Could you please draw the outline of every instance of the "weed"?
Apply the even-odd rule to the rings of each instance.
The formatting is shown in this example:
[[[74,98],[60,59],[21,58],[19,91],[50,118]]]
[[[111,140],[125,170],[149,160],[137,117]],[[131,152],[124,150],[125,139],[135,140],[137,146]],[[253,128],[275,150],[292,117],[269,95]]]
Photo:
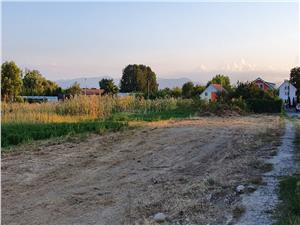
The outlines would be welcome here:
[[[296,225],[300,224],[300,174],[295,174],[295,175],[288,177],[284,178],[280,183],[280,187],[279,196],[280,200],[282,201],[278,208],[279,213],[280,211],[280,216],[278,219],[277,225]]]
[[[128,125],[127,122],[105,121],[84,121],[86,122],[70,123],[22,123],[2,124],[1,126],[2,130],[1,135],[1,146],[6,147],[35,140],[40,140],[49,138],[54,137],[58,137],[62,136],[82,133],[89,132],[101,133],[107,130],[112,131],[117,131]]]
[[[245,211],[245,207],[241,205],[237,205],[233,210],[233,217],[237,219],[241,217],[241,216]]]

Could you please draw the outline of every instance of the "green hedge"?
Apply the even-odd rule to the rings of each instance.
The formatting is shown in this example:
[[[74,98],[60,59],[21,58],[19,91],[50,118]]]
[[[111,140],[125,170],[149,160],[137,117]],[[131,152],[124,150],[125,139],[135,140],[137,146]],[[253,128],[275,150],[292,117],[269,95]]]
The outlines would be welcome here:
[[[280,113],[282,109],[282,100],[280,99],[273,100],[257,99],[249,99],[246,101],[250,110],[256,113]]]

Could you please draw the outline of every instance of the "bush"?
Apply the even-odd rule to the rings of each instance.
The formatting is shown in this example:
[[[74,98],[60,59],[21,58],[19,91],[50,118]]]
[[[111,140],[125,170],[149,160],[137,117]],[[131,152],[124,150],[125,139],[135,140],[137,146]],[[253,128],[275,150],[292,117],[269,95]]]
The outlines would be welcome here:
[[[282,109],[282,100],[280,99],[269,100],[265,99],[248,99],[246,102],[248,106],[250,111],[252,111],[256,113],[280,113]]]
[[[239,99],[232,99],[231,103],[233,108],[238,108],[242,111],[248,111],[248,109],[249,111],[248,106],[245,100],[243,99],[242,98],[242,97],[237,98]]]
[[[23,97],[19,96],[16,96],[15,101],[15,102],[20,103],[24,103],[24,101]]]

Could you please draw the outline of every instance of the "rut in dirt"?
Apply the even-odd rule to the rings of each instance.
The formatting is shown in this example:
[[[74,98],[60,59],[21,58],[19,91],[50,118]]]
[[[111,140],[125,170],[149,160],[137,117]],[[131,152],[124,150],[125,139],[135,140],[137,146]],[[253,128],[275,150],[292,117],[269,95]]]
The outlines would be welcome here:
[[[274,217],[274,212],[275,208],[279,201],[277,196],[279,185],[279,181],[281,177],[288,176],[300,170],[300,164],[295,160],[294,153],[294,149],[295,127],[294,123],[289,120],[286,120],[285,130],[285,134],[282,138],[282,143],[278,150],[278,154],[271,159],[266,161],[273,164],[273,170],[264,174],[263,177],[263,185],[259,187],[256,191],[249,195],[244,195],[242,201],[242,202],[246,209],[245,213],[237,224],[238,225],[272,225],[276,221]]]

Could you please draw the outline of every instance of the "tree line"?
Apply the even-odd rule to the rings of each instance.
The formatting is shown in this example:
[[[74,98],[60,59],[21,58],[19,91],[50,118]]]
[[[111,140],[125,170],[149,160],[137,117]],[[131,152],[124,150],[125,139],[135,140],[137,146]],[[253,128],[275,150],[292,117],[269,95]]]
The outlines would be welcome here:
[[[146,98],[165,98],[169,97],[178,98],[197,98],[211,83],[216,84],[221,84],[223,88],[227,90],[229,98],[238,97],[249,98],[252,96],[259,98],[268,98],[275,97],[276,93],[268,92],[266,93],[250,82],[240,82],[236,85],[231,85],[229,77],[225,75],[219,74],[215,76],[205,85],[194,84],[193,82],[187,82],[181,87],[158,89],[157,77],[154,71],[148,66],[140,64],[133,64],[125,67],[122,72],[122,76],[119,87],[116,85],[112,79],[103,79],[99,81],[99,87],[104,90],[104,94],[110,94],[114,95],[120,92],[127,93],[133,92],[143,96]],[[70,87],[66,89],[63,89],[54,82],[46,79],[38,70],[26,70],[23,73],[20,68],[12,61],[8,62],[4,62],[1,67],[1,90],[2,100],[7,101],[13,101],[17,100],[18,96],[41,96],[49,95],[56,96],[60,94],[65,94],[76,95],[81,93],[81,89],[79,84],[75,83]],[[297,89],[298,102],[300,95],[300,67],[296,67],[291,70],[290,77],[290,81]]]
[[[55,82],[48,80],[44,77],[42,75],[38,70],[27,70],[23,73],[19,67],[12,61],[8,62],[4,62],[1,67],[1,92],[2,100],[7,101],[16,101],[19,95],[29,96],[50,95],[56,95],[62,92],[62,90]]]

